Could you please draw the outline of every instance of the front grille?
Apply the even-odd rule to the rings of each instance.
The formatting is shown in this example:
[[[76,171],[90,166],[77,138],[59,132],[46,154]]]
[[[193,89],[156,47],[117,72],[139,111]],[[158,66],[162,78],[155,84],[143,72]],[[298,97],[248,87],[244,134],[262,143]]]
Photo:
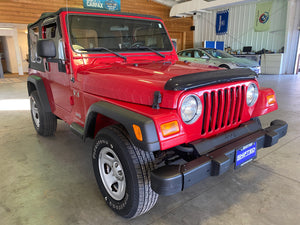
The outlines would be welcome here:
[[[243,109],[245,105],[245,95],[246,97],[245,91],[246,89],[244,84],[239,86],[232,87],[230,88],[226,88],[218,90],[214,90],[209,92],[205,92],[203,96],[203,124],[201,134],[204,135],[211,132],[233,125],[241,121],[241,116],[243,112]]]

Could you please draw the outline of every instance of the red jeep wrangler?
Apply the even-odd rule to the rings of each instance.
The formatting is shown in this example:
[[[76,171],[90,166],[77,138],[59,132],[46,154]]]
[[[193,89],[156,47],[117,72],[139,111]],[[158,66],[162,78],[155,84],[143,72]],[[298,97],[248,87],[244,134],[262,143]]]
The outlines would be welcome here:
[[[30,73],[27,84],[31,102],[31,113],[34,126],[39,134],[45,136],[55,135],[58,118],[68,123],[73,131],[83,139],[93,138],[92,161],[97,182],[106,202],[110,208],[123,217],[130,218],[143,214],[153,207],[159,195],[170,195],[175,194],[209,176],[216,176],[222,174],[233,164],[236,169],[256,158],[256,153],[258,149],[274,145],[287,131],[287,124],[280,120],[274,120],[268,128],[262,129],[258,116],[277,110],[277,104],[274,91],[268,88],[259,88],[255,73],[247,69],[224,70],[214,67],[178,61],[176,53],[162,20],[158,17],[125,13],[118,13],[72,8],[63,8],[54,13],[43,13],[39,20],[28,26]]]

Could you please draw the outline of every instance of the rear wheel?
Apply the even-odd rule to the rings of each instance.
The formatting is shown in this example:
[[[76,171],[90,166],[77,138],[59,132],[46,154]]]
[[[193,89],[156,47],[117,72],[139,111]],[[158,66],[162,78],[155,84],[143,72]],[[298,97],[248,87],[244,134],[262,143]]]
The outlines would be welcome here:
[[[231,68],[227,65],[223,64],[218,67],[223,68],[229,69]]]
[[[31,115],[33,123],[34,126],[38,134],[42,135],[43,136],[50,136],[54,135],[55,132],[57,127],[57,119],[55,115],[51,112],[46,112],[43,107],[38,96],[37,91],[32,91],[30,97]]]
[[[151,209],[155,204],[159,196],[151,189],[150,180],[150,171],[154,169],[154,157],[152,153],[143,151],[132,144],[127,133],[122,127],[115,125],[100,130],[95,139],[92,157],[94,172],[100,190],[108,206],[119,215],[126,218],[132,218],[140,215]]]

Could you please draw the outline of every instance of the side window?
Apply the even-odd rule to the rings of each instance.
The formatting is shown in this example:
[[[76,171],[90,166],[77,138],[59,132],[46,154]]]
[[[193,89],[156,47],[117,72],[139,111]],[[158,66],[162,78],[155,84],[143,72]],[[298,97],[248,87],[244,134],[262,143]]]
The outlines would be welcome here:
[[[45,25],[43,28],[43,39],[55,39],[56,35],[56,23],[52,23],[54,24]]]
[[[202,58],[204,56],[208,56],[204,53],[206,52],[200,51],[198,51],[198,50],[194,52],[194,57],[197,58]]]
[[[42,58],[37,55],[37,43],[39,39],[39,27],[37,26],[29,29],[29,38],[30,50],[29,48],[30,54],[30,63],[36,63],[41,64],[42,60]]]
[[[43,39],[52,39],[54,42],[56,47],[56,51],[57,53],[55,58],[63,60],[65,59],[64,46],[64,44],[61,38],[56,21],[55,19],[55,22],[44,25],[43,26],[42,31],[43,29]]]
[[[66,59],[65,58],[64,49],[64,44],[61,38],[58,43],[58,58],[62,60]]]
[[[183,52],[182,56],[187,57],[193,57],[193,52],[191,51],[186,51],[184,52]]]
[[[208,57],[208,55],[203,51],[199,51],[200,58],[201,57],[205,56]]]
[[[203,55],[200,54],[202,53],[196,50],[194,52],[194,58],[199,58]]]

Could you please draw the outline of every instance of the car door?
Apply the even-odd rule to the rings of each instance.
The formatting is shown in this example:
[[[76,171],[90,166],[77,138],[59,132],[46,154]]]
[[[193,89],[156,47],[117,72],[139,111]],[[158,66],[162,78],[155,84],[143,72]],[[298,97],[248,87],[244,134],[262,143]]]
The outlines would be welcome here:
[[[204,51],[200,50],[195,50],[194,53],[194,61],[198,63],[207,65],[211,65],[210,60],[210,58]]]
[[[186,51],[182,51],[178,53],[179,59],[179,60],[183,61],[187,61],[192,62],[193,60],[193,50],[184,50]]]
[[[69,100],[72,95],[70,88],[70,74],[66,73],[65,59],[64,46],[60,30],[60,25],[59,27],[56,18],[52,18],[43,22],[42,27],[42,39],[51,39],[54,41],[56,48],[56,57],[52,58],[45,59],[45,68],[47,76],[50,86],[53,97],[55,108],[54,110],[56,115],[61,116],[59,117],[65,118],[72,109],[72,101]]]

